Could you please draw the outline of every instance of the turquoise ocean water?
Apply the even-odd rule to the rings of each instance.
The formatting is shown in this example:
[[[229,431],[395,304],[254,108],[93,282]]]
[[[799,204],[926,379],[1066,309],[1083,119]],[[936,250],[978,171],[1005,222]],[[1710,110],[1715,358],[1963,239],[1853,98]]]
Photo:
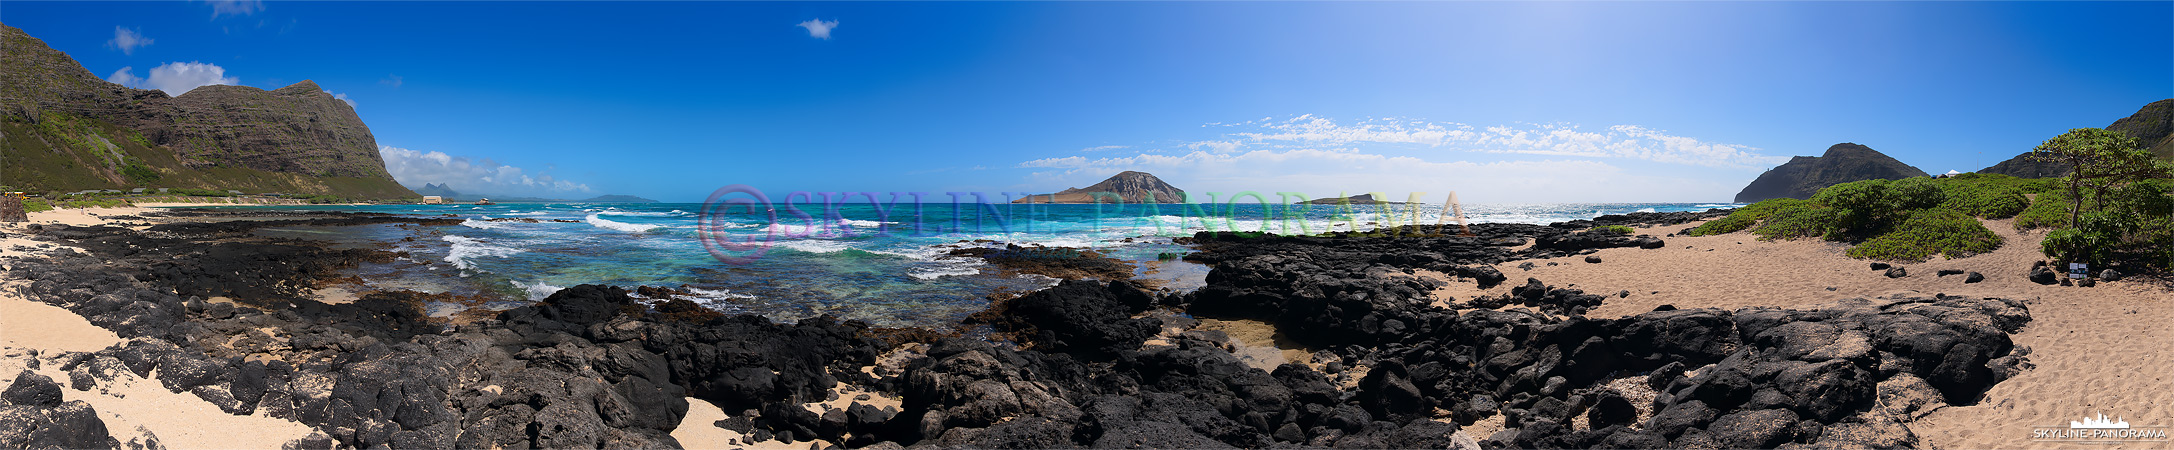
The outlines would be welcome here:
[[[775,223],[766,212],[732,209],[705,217],[702,203],[605,204],[522,203],[518,204],[237,207],[224,209],[331,210],[465,218],[455,226],[394,225],[267,228],[260,235],[328,240],[343,245],[403,251],[409,255],[388,264],[367,264],[359,270],[368,288],[493,295],[514,303],[539,299],[562,287],[590,283],[621,285],[688,286],[691,299],[729,313],[752,312],[787,321],[826,313],[888,326],[949,324],[986,306],[985,296],[1001,288],[1023,293],[1055,283],[1044,276],[1002,276],[976,259],[945,256],[950,250],[968,246],[1027,245],[1092,248],[1110,256],[1140,262],[1140,276],[1170,280],[1169,286],[1180,289],[1197,284],[1207,269],[1185,262],[1156,262],[1159,253],[1189,251],[1168,239],[1208,229],[1286,233],[1336,231],[1409,223],[1433,224],[1439,222],[1441,205],[1336,208],[1328,205],[1289,208],[1273,205],[991,205],[938,203],[881,207],[867,204],[779,207]],[[1699,211],[1740,205],[1712,203],[1631,203],[1623,204],[1466,204],[1462,212],[1473,223],[1502,222],[1541,224],[1631,212]],[[759,243],[737,251],[703,242],[707,239]],[[735,263],[717,259],[710,249],[722,249]],[[537,219],[536,223],[490,219]]]

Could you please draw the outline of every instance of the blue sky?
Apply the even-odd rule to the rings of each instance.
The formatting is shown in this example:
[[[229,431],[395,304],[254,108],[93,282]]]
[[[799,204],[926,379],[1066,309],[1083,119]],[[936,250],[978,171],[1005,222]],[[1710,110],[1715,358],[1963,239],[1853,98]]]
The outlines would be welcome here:
[[[1466,202],[1699,202],[1727,200],[1764,169],[1843,141],[1865,144],[1929,172],[1978,169],[2013,156],[2072,127],[2102,127],[2174,92],[2174,3],[1869,2],[1475,3],[632,3],[242,2],[70,3],[9,1],[0,19],[71,55],[98,76],[140,87],[182,89],[212,82],[273,89],[308,79],[354,103],[403,183],[448,182],[464,192],[579,198],[609,193],[696,202],[721,185],[747,184],[776,195],[791,191],[1045,192],[1093,183],[1120,170],[1146,170],[1187,191],[1302,192],[1312,197],[1361,192],[1458,194]]]

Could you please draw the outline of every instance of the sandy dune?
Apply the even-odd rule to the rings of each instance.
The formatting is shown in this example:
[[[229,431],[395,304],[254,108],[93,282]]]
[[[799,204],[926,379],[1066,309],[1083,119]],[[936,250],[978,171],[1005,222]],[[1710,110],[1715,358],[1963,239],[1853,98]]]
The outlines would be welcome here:
[[[2037,285],[2025,278],[2045,231],[2017,232],[2008,219],[1986,223],[2007,240],[1996,252],[1954,260],[1939,258],[1905,265],[1910,276],[1894,280],[1868,268],[1868,261],[1845,257],[1846,246],[1814,240],[1763,242],[1747,233],[1700,237],[1669,237],[1664,250],[1610,249],[1596,253],[1602,263],[1587,263],[1580,257],[1537,260],[1531,271],[1517,269],[1518,261],[1496,267],[1512,280],[1484,292],[1471,283],[1456,283],[1436,293],[1465,300],[1476,294],[1501,295],[1528,276],[1556,286],[1568,285],[1610,297],[1592,316],[1615,317],[1637,314],[1665,304],[1683,308],[1816,305],[1840,299],[1879,295],[1898,290],[2026,300],[2034,321],[2013,338],[2018,345],[2030,347],[2036,368],[1995,386],[1978,405],[1940,409],[1910,425],[1926,443],[1939,448],[2174,448],[2174,443],[2082,444],[2032,441],[2033,426],[2059,426],[2098,413],[2124,418],[2136,427],[2174,425],[2174,339],[2174,290],[2150,282],[2126,281],[2105,283],[2091,288]],[[1985,281],[1966,285],[1961,275],[1935,276],[1942,268],[1981,272]],[[1639,232],[1660,236],[1692,225],[1645,228]],[[1627,299],[1614,296],[1624,289],[1632,293]]]

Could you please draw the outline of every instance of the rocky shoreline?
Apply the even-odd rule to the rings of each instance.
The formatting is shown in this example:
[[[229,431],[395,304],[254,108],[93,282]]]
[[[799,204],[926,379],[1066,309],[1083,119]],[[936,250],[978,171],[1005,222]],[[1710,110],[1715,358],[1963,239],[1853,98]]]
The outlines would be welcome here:
[[[671,432],[682,426],[722,427],[740,433],[747,446],[931,447],[1738,448],[1915,448],[1909,422],[1934,402],[1967,406],[2030,363],[2008,337],[2031,320],[2023,303],[2007,299],[1901,295],[1841,302],[1812,309],[1659,309],[1619,319],[1587,319],[1581,312],[1608,298],[1529,279],[1512,296],[1435,305],[1429,294],[1439,282],[1412,274],[1423,269],[1490,286],[1510,281],[1493,263],[1660,245],[1663,238],[1587,232],[1600,225],[1674,225],[1712,217],[1714,213],[1639,213],[1545,226],[1481,224],[1469,236],[1433,235],[1435,226],[1405,227],[1392,237],[1346,234],[1306,237],[1200,233],[1188,259],[1213,265],[1206,287],[1186,293],[1151,291],[1129,282],[1077,280],[996,302],[976,319],[1009,341],[940,330],[889,330],[823,317],[783,325],[758,316],[728,316],[610,286],[576,285],[530,306],[463,320],[431,318],[413,293],[374,293],[340,305],[300,298],[296,291],[385,252],[247,236],[254,222],[182,222],[144,228],[45,226],[32,230],[34,237],[88,251],[0,261],[27,299],[68,309],[129,341],[100,351],[31,355],[29,367],[56,366],[67,380],[19,376],[0,402],[0,445],[120,447],[86,407],[58,399],[124,376],[149,377],[232,412],[290,419],[318,430],[290,448],[680,447]],[[1229,334],[1196,326],[1206,318],[1263,321],[1312,356],[1269,368],[1247,365]],[[400,222],[437,226],[436,218],[306,214],[289,220],[321,225]],[[719,406],[732,417],[709,424],[683,424],[691,397]],[[835,397],[842,386],[898,398],[897,406]]]

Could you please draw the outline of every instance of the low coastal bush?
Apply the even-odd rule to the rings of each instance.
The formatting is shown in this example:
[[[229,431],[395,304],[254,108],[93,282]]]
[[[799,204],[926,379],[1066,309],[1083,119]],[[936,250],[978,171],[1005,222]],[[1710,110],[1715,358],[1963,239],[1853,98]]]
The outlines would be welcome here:
[[[2062,228],[2068,226],[2069,214],[2073,202],[2062,192],[2045,192],[2037,195],[2030,205],[2016,215],[2015,228],[2022,230],[2041,228]]]
[[[168,190],[167,194],[186,196],[225,197],[229,197],[234,195],[224,190],[210,189],[173,188]]]
[[[95,199],[91,200],[68,200],[60,202],[61,207],[73,209],[89,208],[93,207],[104,208],[124,207],[133,206],[130,202],[120,199]]]
[[[1838,212],[1831,208],[1806,202],[1799,202],[1776,209],[1756,228],[1751,231],[1760,236],[1760,240],[1793,239],[1827,236],[1834,233]]]
[[[32,198],[24,200],[24,207],[26,212],[36,212],[49,211],[53,209],[52,205],[42,198]]]
[[[1813,197],[1812,202],[1833,209],[1826,233],[1832,239],[1845,236],[1872,237],[1886,231],[1911,211],[1934,207],[1946,201],[1946,194],[1929,178],[1910,178],[1899,180],[1869,180],[1838,184],[1821,190]]]
[[[2013,217],[2022,212],[2030,205],[2030,201],[2021,190],[2010,184],[1960,181],[1940,184],[1946,196],[1945,201],[1939,204],[1938,208],[1989,219],[2002,219]]]
[[[1635,232],[1633,228],[1621,225],[1606,225],[1593,227],[1587,230],[1588,233],[1616,235],[1629,235]]]
[[[1741,208],[1722,218],[1710,221],[1695,228],[1690,232],[1690,236],[1705,236],[1731,233],[1748,229],[1777,210],[1807,204],[1807,200],[1787,198],[1778,198],[1761,201]]]
[[[1996,250],[2002,245],[2003,239],[1988,229],[1976,218],[1952,210],[1931,209],[1912,212],[1894,231],[1877,236],[1848,250],[1847,255],[1856,258],[1909,261],[1921,261],[1937,254],[1953,259]]]

